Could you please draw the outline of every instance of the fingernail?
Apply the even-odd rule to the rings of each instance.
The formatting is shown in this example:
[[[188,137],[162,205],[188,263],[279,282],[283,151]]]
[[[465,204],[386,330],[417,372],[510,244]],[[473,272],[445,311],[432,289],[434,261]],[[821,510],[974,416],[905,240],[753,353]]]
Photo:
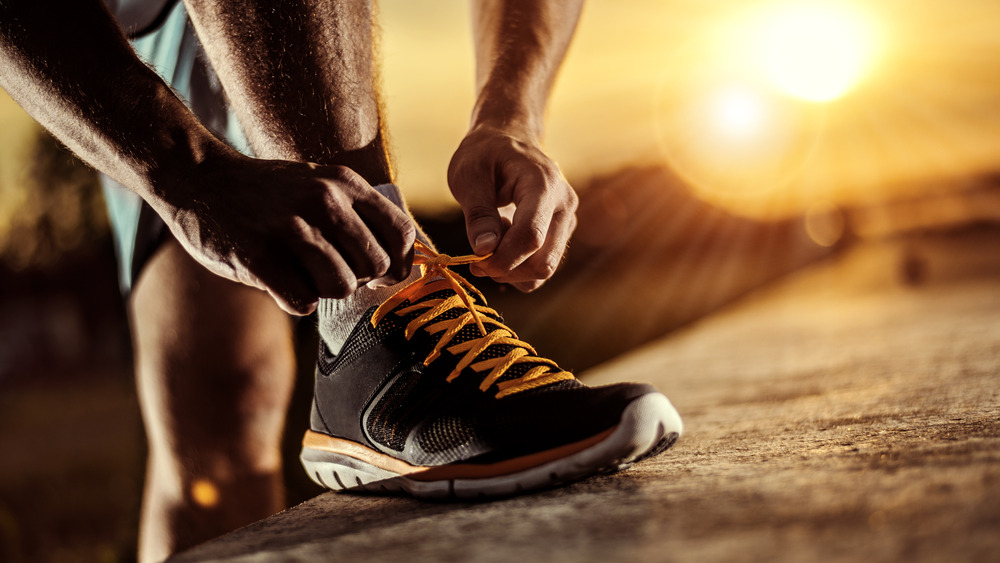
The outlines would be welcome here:
[[[385,288],[398,284],[400,282],[388,276],[383,276],[372,280],[366,285],[370,288],[375,289]]]
[[[486,275],[485,271],[480,267],[474,264],[469,266],[470,272],[471,273],[476,276],[481,277]]]
[[[492,232],[487,232],[479,235],[474,242],[474,250],[476,254],[486,254],[492,251],[494,249],[498,236]]]

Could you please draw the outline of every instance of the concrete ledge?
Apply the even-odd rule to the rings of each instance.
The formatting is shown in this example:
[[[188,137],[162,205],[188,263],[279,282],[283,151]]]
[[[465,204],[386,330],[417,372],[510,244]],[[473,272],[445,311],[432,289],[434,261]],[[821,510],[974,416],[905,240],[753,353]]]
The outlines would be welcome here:
[[[407,499],[327,494],[182,554],[175,561],[367,560],[448,561],[732,561],[983,561],[1000,559],[1000,299],[1000,232],[983,229],[860,245],[840,258],[811,268],[677,334],[590,372],[585,379],[592,384],[628,379],[654,382],[669,395],[684,417],[688,432],[673,450],[628,471],[531,496],[479,504],[430,504]]]

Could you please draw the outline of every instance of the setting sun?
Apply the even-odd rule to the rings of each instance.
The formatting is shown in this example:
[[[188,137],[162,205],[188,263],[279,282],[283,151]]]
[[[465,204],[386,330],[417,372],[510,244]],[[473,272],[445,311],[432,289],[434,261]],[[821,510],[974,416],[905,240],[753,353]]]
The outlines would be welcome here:
[[[769,82],[781,92],[802,99],[819,102],[830,101],[843,95],[851,88],[871,65],[875,56],[875,48],[872,29],[864,15],[841,3],[797,3],[775,5],[761,13],[751,29],[754,36],[756,63]]]
[[[730,88],[721,90],[710,100],[715,127],[721,134],[731,138],[740,139],[751,139],[760,134],[762,127],[766,126],[767,112],[761,99],[752,92],[745,89]]]

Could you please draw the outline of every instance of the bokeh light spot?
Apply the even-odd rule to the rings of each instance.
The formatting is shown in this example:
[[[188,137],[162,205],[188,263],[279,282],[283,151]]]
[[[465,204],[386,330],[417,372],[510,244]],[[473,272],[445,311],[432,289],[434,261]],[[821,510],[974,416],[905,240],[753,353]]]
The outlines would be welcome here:
[[[191,496],[195,503],[206,508],[212,508],[218,505],[220,498],[220,494],[218,488],[210,481],[206,479],[196,479],[192,484],[190,488]]]
[[[838,242],[844,234],[846,226],[843,212],[829,202],[821,201],[810,206],[805,216],[805,227],[808,235],[816,244],[826,247],[832,246]]]

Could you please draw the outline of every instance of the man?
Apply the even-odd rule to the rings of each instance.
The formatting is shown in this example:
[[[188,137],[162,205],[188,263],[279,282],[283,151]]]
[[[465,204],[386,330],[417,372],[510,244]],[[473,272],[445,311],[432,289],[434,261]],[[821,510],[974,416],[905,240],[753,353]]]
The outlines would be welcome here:
[[[463,209],[474,257],[439,256],[416,229],[391,181],[374,76],[371,3],[324,0],[199,0],[113,3],[125,29],[141,37],[135,44],[163,77],[139,60],[118,24],[100,0],[60,1],[58,8],[31,0],[0,2],[0,75],[3,87],[37,120],[89,163],[129,191],[108,189],[129,300],[140,400],[150,446],[140,537],[140,559],[150,562],[283,508],[278,446],[294,373],[290,326],[284,311],[298,316],[319,308],[321,342],[311,429],[304,439],[302,461],[312,479],[328,487],[403,490],[420,497],[504,495],[559,484],[621,467],[667,448],[681,431],[680,420],[667,399],[648,386],[629,383],[590,390],[516,337],[470,285],[447,266],[471,262],[471,271],[531,292],[553,274],[575,225],[576,196],[539,144],[545,101],[580,14],[580,2],[481,1],[474,8],[478,95],[468,131],[447,171],[452,192]],[[510,204],[516,208],[507,226],[498,209]],[[244,136],[253,158],[234,150]]]

